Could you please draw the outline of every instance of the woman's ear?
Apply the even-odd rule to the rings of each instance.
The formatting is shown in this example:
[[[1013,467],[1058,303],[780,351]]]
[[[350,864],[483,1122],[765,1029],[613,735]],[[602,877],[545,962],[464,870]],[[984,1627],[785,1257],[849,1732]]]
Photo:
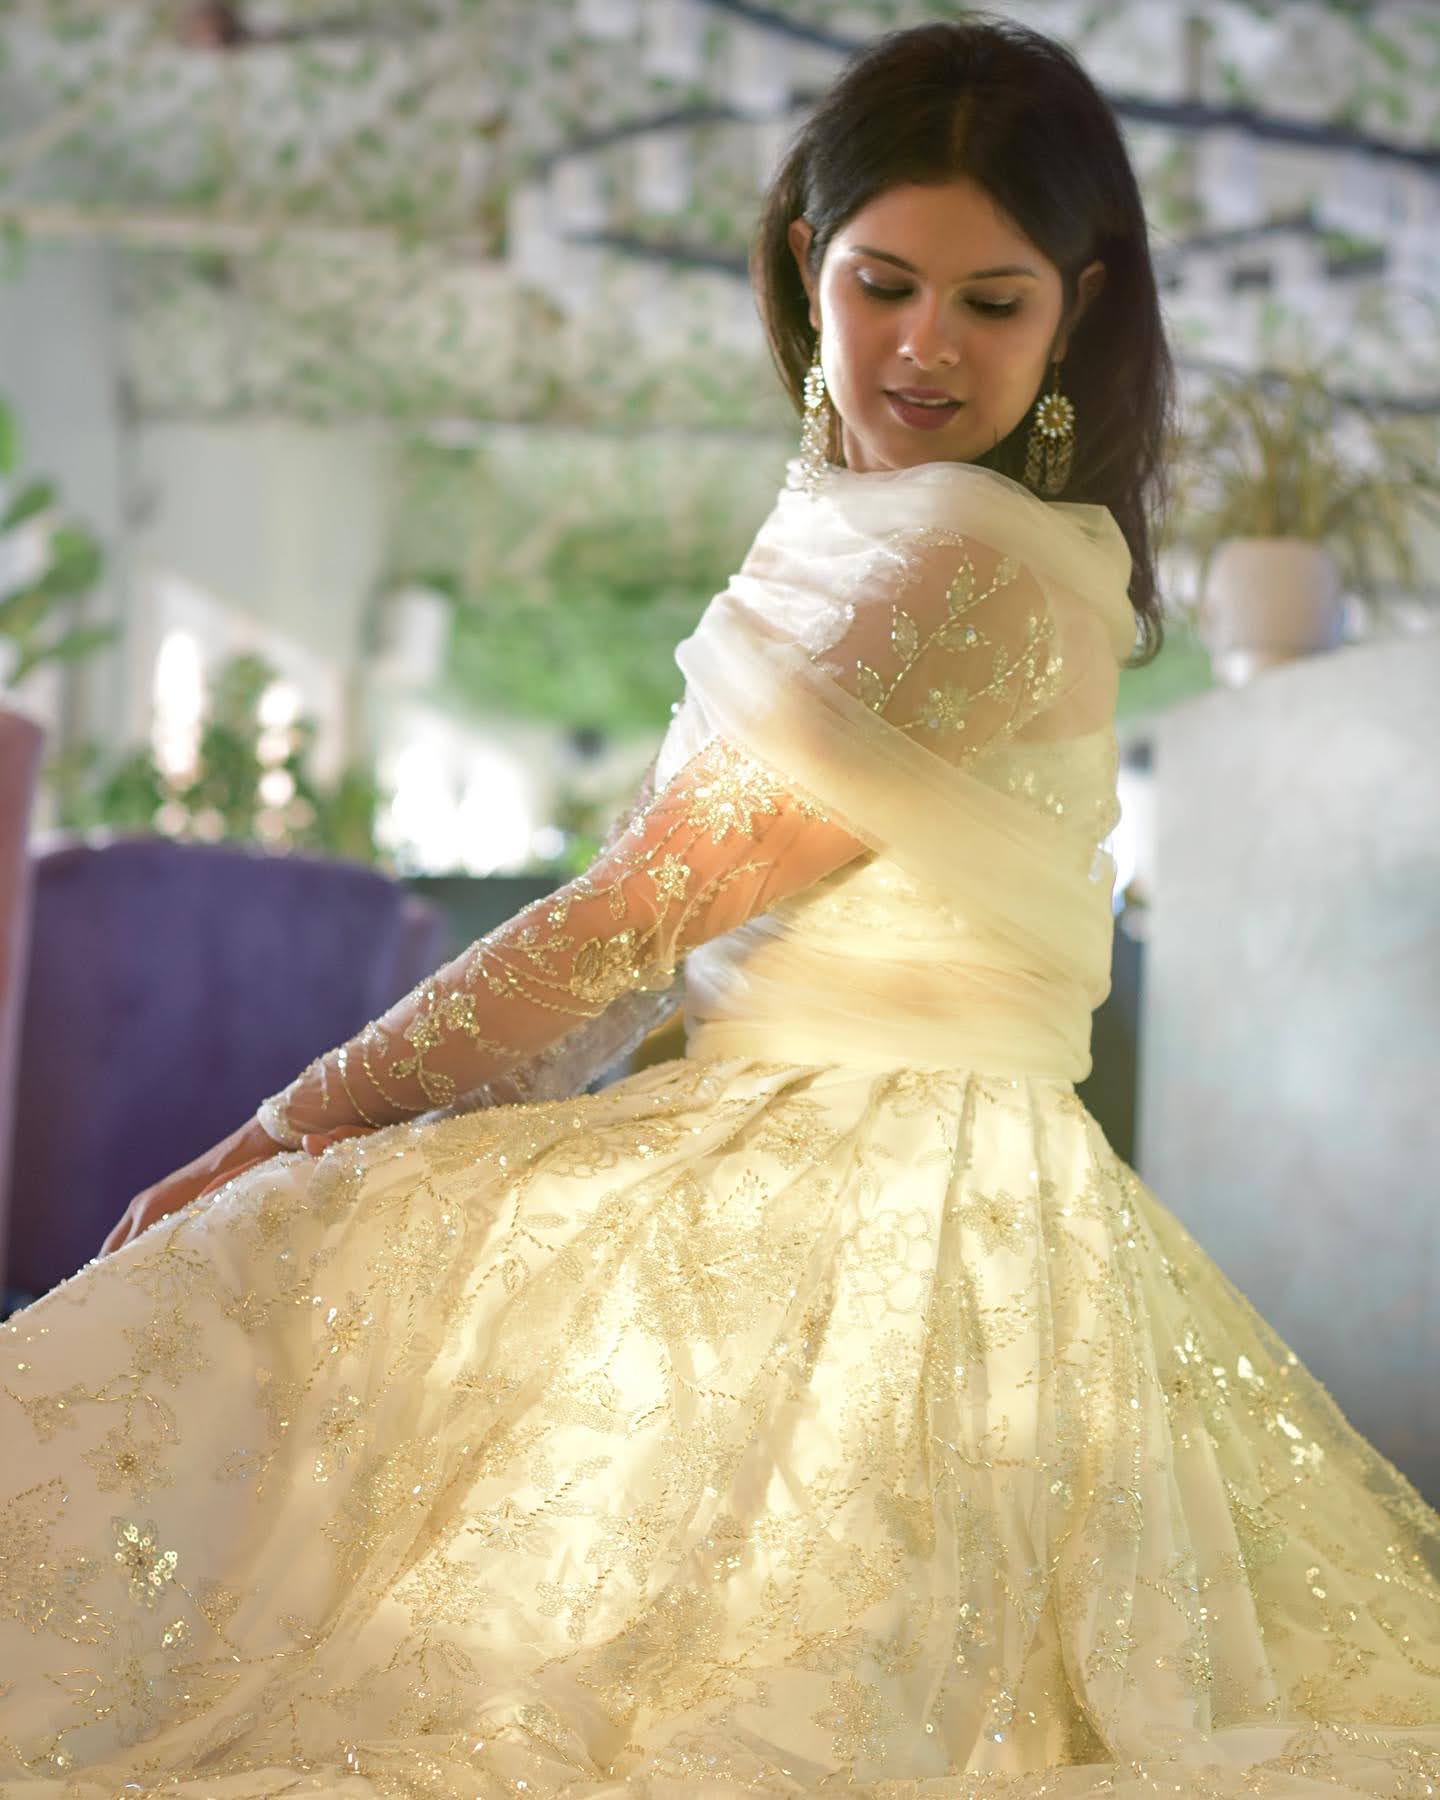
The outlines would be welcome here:
[[[1084,313],[1103,288],[1106,275],[1104,262],[1096,260],[1087,265],[1078,278],[1076,301],[1068,323],[1052,356],[1062,360],[1068,348],[1069,336]]]
[[[813,237],[813,228],[805,218],[799,216],[789,224],[787,237],[809,300],[810,325],[818,331],[820,322],[814,288],[808,265],[808,256]]]

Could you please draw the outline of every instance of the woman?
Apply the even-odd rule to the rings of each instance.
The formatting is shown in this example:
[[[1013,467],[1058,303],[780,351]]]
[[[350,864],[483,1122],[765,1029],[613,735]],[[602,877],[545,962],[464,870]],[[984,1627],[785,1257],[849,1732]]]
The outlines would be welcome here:
[[[1110,1147],[1075,1092],[1109,976],[1118,668],[1160,642],[1148,530],[1172,385],[1137,192],[1112,115],[1068,53],[1018,26],[973,19],[891,34],[855,57],[799,135],[767,199],[753,271],[778,369],[805,413],[803,448],[741,568],[676,652],[687,689],[637,804],[589,871],[480,941],[261,1106],[257,1121],[133,1204],[98,1258],[9,1323],[4,1393],[6,1588],[0,1627],[0,1754],[6,1794],[467,1795],[850,1791],[904,1796],[1430,1793],[1440,1781],[1440,1522]],[[686,1052],[587,1095],[585,1085],[678,1004],[684,974]]]

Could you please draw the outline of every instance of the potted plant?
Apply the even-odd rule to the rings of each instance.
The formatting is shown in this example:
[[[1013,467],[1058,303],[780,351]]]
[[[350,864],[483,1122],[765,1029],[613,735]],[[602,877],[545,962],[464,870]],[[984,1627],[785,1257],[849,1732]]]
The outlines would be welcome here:
[[[1411,584],[1417,580],[1407,512],[1411,506],[1440,519],[1436,428],[1429,418],[1384,417],[1374,405],[1339,399],[1328,387],[1325,372],[1311,363],[1283,374],[1221,375],[1201,400],[1176,441],[1176,501],[1169,535],[1199,560],[1198,626],[1219,681],[1238,686],[1263,668],[1338,646],[1343,636],[1343,588],[1373,599],[1383,571]]]

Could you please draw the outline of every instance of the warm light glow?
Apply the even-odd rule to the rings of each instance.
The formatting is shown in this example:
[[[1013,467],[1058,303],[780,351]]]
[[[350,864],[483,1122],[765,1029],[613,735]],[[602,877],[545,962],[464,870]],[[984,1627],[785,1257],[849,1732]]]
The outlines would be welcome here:
[[[289,727],[299,715],[302,697],[298,686],[293,682],[277,678],[268,685],[258,700],[257,715],[260,724],[271,731]]]
[[[288,770],[280,769],[270,769],[259,779],[258,792],[261,799],[269,807],[283,807],[295,794],[295,780]]]
[[[455,867],[454,800],[446,759],[437,744],[415,741],[396,754],[387,777],[381,777],[393,790],[393,799],[377,821],[377,838],[408,871],[428,873],[450,871]]]
[[[480,875],[523,870],[531,864],[534,821],[522,763],[502,745],[480,742],[447,722],[433,717],[410,724],[410,742],[381,762],[380,783],[393,789],[393,800],[377,822],[377,838],[405,872],[435,874],[461,871]]]
[[[462,867],[470,874],[522,871],[529,859],[534,823],[522,773],[513,756],[487,747],[469,756],[466,785],[457,816],[457,843]]]
[[[1121,910],[1125,889],[1133,882],[1149,899],[1150,873],[1148,855],[1153,812],[1153,779],[1148,771],[1126,767],[1123,763],[1117,775],[1117,796],[1123,813],[1105,846],[1115,860],[1114,910]]]
[[[174,630],[166,634],[157,656],[152,687],[153,703],[152,744],[157,765],[174,782],[193,776],[198,760],[201,721],[205,706],[205,680],[199,640],[189,632]]]
[[[257,738],[256,751],[258,759],[264,764],[274,764],[283,762],[293,749],[293,736],[287,728],[273,728],[262,731]]]

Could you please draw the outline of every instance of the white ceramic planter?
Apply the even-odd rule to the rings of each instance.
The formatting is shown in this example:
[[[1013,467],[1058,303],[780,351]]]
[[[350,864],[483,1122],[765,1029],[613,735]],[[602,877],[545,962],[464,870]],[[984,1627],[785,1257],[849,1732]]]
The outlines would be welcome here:
[[[1338,647],[1343,640],[1344,612],[1339,569],[1329,552],[1316,543],[1290,538],[1236,538],[1223,543],[1212,558],[1201,610],[1201,631],[1217,680],[1229,686],[1242,685],[1265,668]]]

